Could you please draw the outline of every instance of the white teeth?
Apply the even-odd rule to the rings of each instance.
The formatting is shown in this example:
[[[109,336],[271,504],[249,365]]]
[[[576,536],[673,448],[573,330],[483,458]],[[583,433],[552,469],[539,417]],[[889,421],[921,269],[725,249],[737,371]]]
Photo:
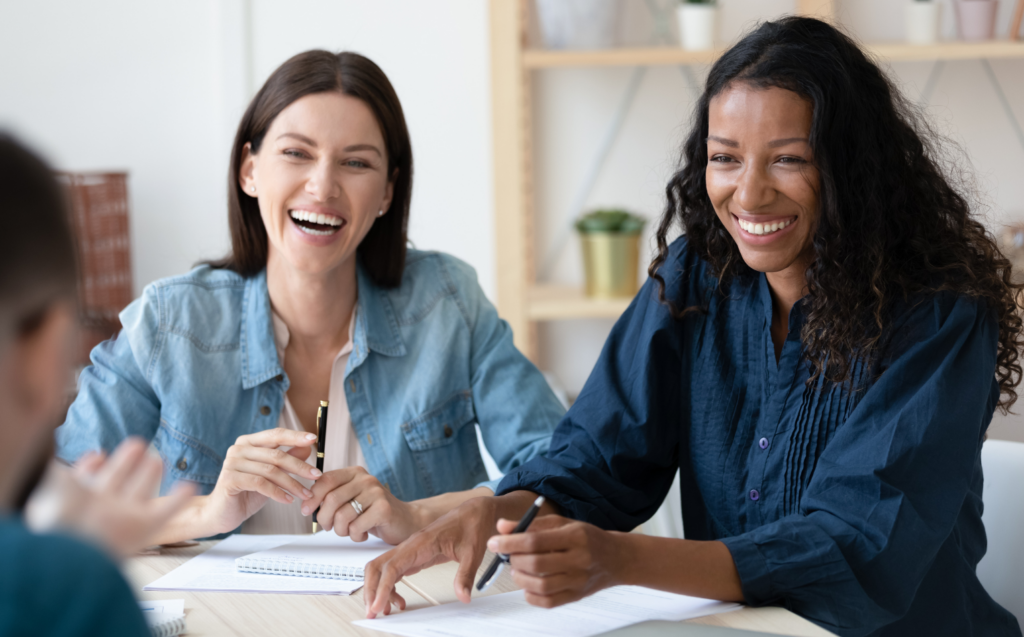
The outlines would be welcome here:
[[[761,236],[773,233],[786,227],[792,223],[793,219],[782,221],[778,221],[770,223],[755,223],[746,221],[742,219],[738,219],[738,223],[742,229],[751,234]]]
[[[289,210],[289,214],[291,218],[297,221],[305,221],[322,225],[327,225],[337,227],[342,226],[342,219],[338,217],[331,215],[318,214],[303,210]],[[329,234],[333,231],[328,231],[325,233]]]
[[[330,235],[337,231],[335,230],[318,230],[309,228],[302,226],[297,226],[300,230],[308,234],[319,236]]]

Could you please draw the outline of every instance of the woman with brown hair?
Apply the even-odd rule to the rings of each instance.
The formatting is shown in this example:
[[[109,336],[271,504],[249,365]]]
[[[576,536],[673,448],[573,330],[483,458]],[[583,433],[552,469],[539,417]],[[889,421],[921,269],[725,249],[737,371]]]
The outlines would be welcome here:
[[[510,555],[514,578],[532,604],[551,608],[622,583],[708,598],[781,605],[842,636],[966,635],[1021,636],[1017,620],[986,593],[974,571],[987,546],[982,521],[981,447],[995,408],[1012,406],[1021,374],[1021,287],[1012,281],[1010,264],[972,213],[966,193],[944,169],[938,141],[885,75],[851,39],[823,21],[790,17],[762,24],[721,56],[711,68],[682,155],[682,166],[670,179],[651,277],[614,328],[584,389],[553,435],[550,452],[507,474],[494,496],[469,501],[367,566],[365,593],[368,616],[383,611],[403,573],[446,558],[460,560],[455,592],[465,601],[485,548]],[[628,532],[655,513],[679,471],[685,539],[651,537]],[[546,507],[526,533],[511,535],[514,522],[540,494]],[[685,235],[669,244],[668,233],[680,225]]]
[[[562,409],[538,370],[513,347],[511,331],[482,293],[470,267],[448,255],[407,249],[407,228],[412,184],[413,156],[401,105],[385,74],[372,62],[359,54],[309,51],[289,59],[269,77],[242,117],[232,150],[229,184],[230,257],[152,284],[122,314],[123,333],[93,350],[92,365],[82,372],[79,394],[57,436],[59,456],[72,462],[91,449],[109,450],[129,434],[151,440],[166,462],[165,489],[177,479],[196,482],[201,493],[165,530],[162,541],[210,536],[239,529],[252,533],[308,533],[311,513],[319,506],[319,525],[359,541],[372,534],[395,544],[467,499],[492,493],[478,447],[476,425],[497,465],[505,472],[544,452]],[[324,474],[313,463],[317,407],[329,398]]]

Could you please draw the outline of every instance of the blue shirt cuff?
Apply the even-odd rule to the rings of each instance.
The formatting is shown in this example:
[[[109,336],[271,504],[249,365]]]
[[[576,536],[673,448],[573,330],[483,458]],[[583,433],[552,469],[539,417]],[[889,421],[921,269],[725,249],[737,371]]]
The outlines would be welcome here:
[[[752,606],[761,606],[777,601],[777,597],[773,592],[770,573],[767,563],[754,541],[742,535],[721,539],[732,555],[741,583],[742,590],[746,604]]]

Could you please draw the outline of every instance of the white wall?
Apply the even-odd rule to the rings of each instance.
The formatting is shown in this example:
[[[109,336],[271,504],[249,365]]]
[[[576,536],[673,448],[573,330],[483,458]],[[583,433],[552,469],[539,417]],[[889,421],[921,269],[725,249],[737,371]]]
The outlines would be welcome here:
[[[154,279],[186,271],[196,260],[223,255],[229,247],[225,207],[228,154],[235,127],[252,93],[281,62],[299,51],[317,47],[356,50],[375,60],[389,75],[403,103],[414,146],[415,180],[410,235],[416,246],[450,252],[476,266],[484,290],[493,297],[494,273],[487,3],[477,0],[359,2],[353,1],[178,0],[170,4],[119,0],[17,2],[2,0],[0,7],[0,127],[11,130],[43,152],[56,167],[68,170],[129,170],[135,291]]]

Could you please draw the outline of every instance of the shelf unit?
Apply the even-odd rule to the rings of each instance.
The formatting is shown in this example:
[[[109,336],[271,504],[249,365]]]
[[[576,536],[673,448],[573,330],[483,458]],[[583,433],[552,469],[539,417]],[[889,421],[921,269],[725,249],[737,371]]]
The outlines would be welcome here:
[[[579,289],[537,282],[534,221],[532,100],[530,76],[532,72],[553,68],[607,66],[649,66],[711,64],[723,50],[692,52],[673,47],[625,48],[591,51],[556,51],[527,48],[527,25],[530,0],[490,0],[495,189],[499,313],[512,327],[517,347],[532,360],[537,361],[537,323],[543,321],[589,318],[617,318],[625,309],[631,299],[607,300],[586,298]],[[1024,58],[1024,41],[989,41],[985,42],[944,42],[931,45],[910,45],[902,43],[869,43],[864,47],[880,61],[945,60],[1006,58]],[[798,0],[798,12],[832,21],[835,15],[835,0]]]

